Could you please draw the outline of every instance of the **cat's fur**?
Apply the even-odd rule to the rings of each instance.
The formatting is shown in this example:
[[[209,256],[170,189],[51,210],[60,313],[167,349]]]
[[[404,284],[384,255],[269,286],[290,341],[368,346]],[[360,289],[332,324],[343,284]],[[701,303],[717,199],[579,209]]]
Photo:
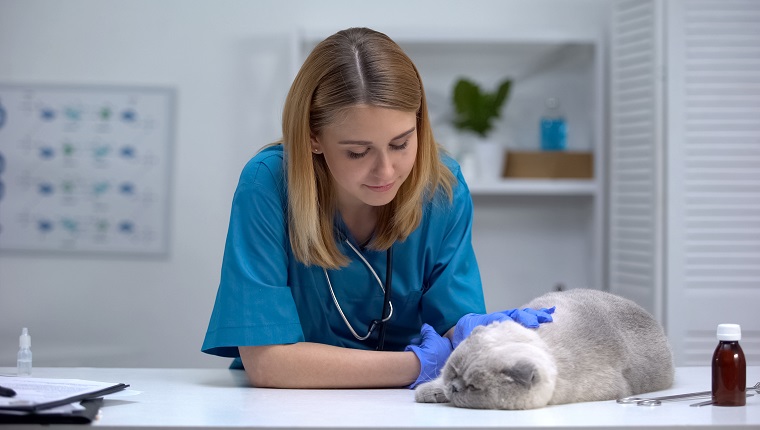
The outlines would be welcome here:
[[[486,409],[533,409],[555,404],[608,400],[666,389],[672,385],[674,372],[671,350],[662,328],[650,314],[630,300],[598,290],[574,289],[563,292],[547,293],[524,306],[537,309],[556,306],[552,322],[543,324],[537,329],[529,329],[511,321],[478,327],[452,353],[438,378],[417,387],[415,397],[416,402],[439,403],[449,402],[458,407]]]

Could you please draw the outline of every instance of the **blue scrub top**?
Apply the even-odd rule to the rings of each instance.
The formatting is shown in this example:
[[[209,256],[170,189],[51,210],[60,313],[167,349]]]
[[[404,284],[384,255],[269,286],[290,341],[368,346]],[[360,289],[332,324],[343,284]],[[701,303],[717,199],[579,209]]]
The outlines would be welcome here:
[[[378,329],[366,341],[359,341],[351,334],[334,303],[322,267],[307,267],[295,259],[290,245],[288,231],[286,176],[282,145],[276,145],[260,152],[244,167],[234,196],[218,291],[202,349],[206,353],[227,357],[239,357],[238,347],[293,343],[305,341],[359,349],[374,349],[377,344]],[[420,226],[404,241],[395,243],[393,249],[392,293],[393,317],[387,322],[385,350],[402,350],[419,334],[422,323],[428,323],[442,334],[454,326],[460,317],[470,312],[485,313],[485,306],[480,275],[471,241],[473,207],[469,191],[455,161],[444,155],[443,160],[457,178],[452,203],[440,189],[431,201],[426,202]],[[335,221],[336,238],[343,253],[351,259],[350,265],[339,270],[327,270],[334,292],[346,317],[359,335],[364,337],[372,320],[379,318],[383,305],[383,292],[370,270],[343,241],[346,237],[362,254],[384,283],[386,272],[386,252],[361,248],[352,237],[338,214]]]

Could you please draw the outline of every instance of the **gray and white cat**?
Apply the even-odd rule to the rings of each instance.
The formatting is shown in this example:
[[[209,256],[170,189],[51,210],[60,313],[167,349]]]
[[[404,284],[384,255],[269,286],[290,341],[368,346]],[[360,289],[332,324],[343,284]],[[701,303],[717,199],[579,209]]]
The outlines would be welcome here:
[[[425,403],[450,403],[459,407],[485,409],[531,409],[557,404],[609,400],[668,388],[672,385],[674,372],[671,350],[662,328],[653,317],[633,301],[600,290],[573,289],[563,292],[547,293],[524,306],[537,309],[556,306],[552,322],[543,324],[538,329],[528,329],[515,322],[509,321],[478,327],[452,353],[438,378],[416,388],[415,401]]]

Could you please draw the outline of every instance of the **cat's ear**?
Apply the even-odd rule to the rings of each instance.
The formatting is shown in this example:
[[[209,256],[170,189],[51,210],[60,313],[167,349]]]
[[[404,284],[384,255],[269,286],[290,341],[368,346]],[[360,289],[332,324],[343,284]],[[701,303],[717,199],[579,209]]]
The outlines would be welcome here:
[[[539,378],[538,372],[534,364],[526,361],[520,361],[510,366],[502,369],[502,373],[515,382],[524,386],[529,387],[538,382]]]

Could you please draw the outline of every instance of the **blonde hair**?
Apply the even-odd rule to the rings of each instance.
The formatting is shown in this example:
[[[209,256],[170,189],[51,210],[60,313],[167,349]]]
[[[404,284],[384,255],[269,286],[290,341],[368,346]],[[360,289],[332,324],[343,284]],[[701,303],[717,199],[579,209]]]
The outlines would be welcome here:
[[[387,250],[395,241],[403,241],[419,226],[423,213],[423,202],[432,198],[438,188],[442,188],[451,201],[455,177],[439,159],[439,146],[434,140],[429,120],[422,81],[416,67],[400,47],[385,34],[366,28],[351,28],[336,33],[318,44],[306,59],[290,88],[283,110],[283,143],[287,170],[288,192],[288,226],[291,247],[296,258],[304,264],[336,269],[348,264],[350,260],[338,249],[333,229],[336,201],[332,177],[322,156],[314,155],[310,143],[311,136],[317,136],[325,126],[336,121],[346,109],[361,104],[416,113],[418,145],[415,163],[411,172],[392,201],[380,209],[374,236],[368,247],[377,250]]]

